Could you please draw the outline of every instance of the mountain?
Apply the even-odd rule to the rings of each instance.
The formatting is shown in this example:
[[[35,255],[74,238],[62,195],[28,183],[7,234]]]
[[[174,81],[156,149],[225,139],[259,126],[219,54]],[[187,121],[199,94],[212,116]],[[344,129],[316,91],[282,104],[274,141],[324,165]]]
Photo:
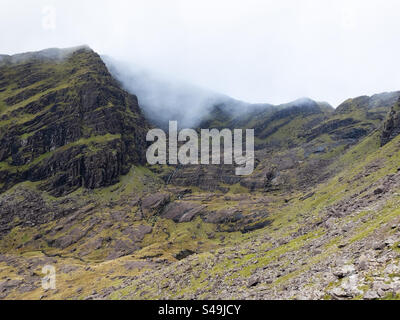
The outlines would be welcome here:
[[[348,99],[334,110],[329,104],[304,98],[283,105],[251,104],[205,90],[157,78],[150,74],[130,71],[87,47],[50,50],[0,57],[0,299],[314,299],[400,299],[400,234],[399,185],[400,133],[399,113],[400,91]],[[147,145],[145,137],[149,127],[165,126],[168,120],[177,120],[194,128],[250,128],[255,130],[255,171],[249,176],[237,177],[229,165],[188,166],[148,165],[145,160]],[[42,268],[45,264],[55,266],[57,273],[57,291],[41,289]],[[190,110],[191,98],[195,106]]]
[[[245,115],[236,115],[223,104],[216,106],[205,121],[200,124],[200,128],[255,128],[255,159],[257,164],[255,172],[251,176],[244,178],[239,178],[235,175],[232,167],[224,166],[193,166],[179,167],[172,179],[172,183],[185,186],[195,185],[206,190],[217,190],[221,184],[233,184],[238,183],[250,190],[284,190],[303,189],[332,176],[333,170],[337,169],[331,166],[346,151],[381,126],[388,112],[400,96],[400,92],[396,92],[348,100],[335,109],[326,104],[313,101],[309,99],[301,99],[288,104],[277,106],[266,105],[245,113]]]
[[[89,188],[102,187],[116,183],[120,176],[126,174],[133,164],[144,163],[145,137],[148,126],[139,108],[137,98],[122,90],[111,76],[99,56],[88,48],[63,50],[54,49],[2,58],[0,68],[0,189],[4,191],[21,181],[41,181],[41,188],[57,196],[71,192],[82,186]]]
[[[397,136],[400,134],[400,102],[400,98],[399,97],[395,104],[392,104],[392,106],[390,112],[385,122],[381,139],[381,146],[385,145],[392,140]]]

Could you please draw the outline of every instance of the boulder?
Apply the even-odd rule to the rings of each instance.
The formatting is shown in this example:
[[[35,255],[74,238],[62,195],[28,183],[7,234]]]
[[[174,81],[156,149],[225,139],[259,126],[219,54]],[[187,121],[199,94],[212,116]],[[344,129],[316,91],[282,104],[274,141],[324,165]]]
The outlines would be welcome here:
[[[159,214],[162,210],[170,201],[170,195],[167,193],[154,193],[156,194],[149,195],[142,199],[141,203],[141,207],[144,215],[149,216]]]
[[[189,202],[174,202],[166,206],[161,216],[164,218],[170,219],[176,222],[189,222],[193,220],[196,216],[202,214],[206,207],[204,206]]]

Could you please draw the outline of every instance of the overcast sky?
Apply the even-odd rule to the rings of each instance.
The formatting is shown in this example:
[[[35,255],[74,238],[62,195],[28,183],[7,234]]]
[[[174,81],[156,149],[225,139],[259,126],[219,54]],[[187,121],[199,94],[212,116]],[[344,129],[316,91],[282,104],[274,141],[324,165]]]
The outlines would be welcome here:
[[[327,101],[335,106],[348,97],[389,91],[400,90],[400,0],[290,0],[158,0],[129,1],[71,0],[0,0],[0,53],[10,54],[52,47],[65,47],[87,44],[98,52],[148,68],[169,76],[193,83],[250,102],[281,103],[307,96],[317,100]]]

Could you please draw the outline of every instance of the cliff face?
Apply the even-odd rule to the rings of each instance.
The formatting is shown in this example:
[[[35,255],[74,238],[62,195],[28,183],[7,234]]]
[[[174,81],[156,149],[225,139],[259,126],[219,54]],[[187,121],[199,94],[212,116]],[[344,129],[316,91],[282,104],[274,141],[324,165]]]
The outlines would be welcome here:
[[[384,124],[383,130],[381,138],[381,146],[385,145],[392,140],[398,135],[400,134],[400,97],[396,104],[392,107],[390,112]]]
[[[41,53],[4,57],[0,63],[0,191],[5,191],[22,180],[41,181],[41,188],[57,196],[68,193],[82,186],[89,188],[96,188],[110,185],[118,181],[120,175],[126,174],[132,165],[143,163],[146,145],[145,138],[147,126],[139,107],[137,98],[121,89],[116,81],[112,78],[100,57],[89,48],[79,48],[74,51],[52,50]]]

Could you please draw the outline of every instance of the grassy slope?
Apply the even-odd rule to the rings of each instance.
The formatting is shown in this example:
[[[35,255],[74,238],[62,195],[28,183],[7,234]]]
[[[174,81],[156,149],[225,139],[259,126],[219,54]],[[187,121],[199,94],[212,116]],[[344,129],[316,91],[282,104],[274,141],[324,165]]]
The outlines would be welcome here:
[[[384,201],[376,201],[349,212],[342,218],[336,220],[338,227],[350,222],[353,226],[348,233],[332,236],[320,224],[326,217],[328,209],[348,198],[360,199],[379,186],[379,181],[388,175],[397,173],[400,161],[400,136],[381,149],[379,147],[379,135],[375,132],[349,151],[331,166],[340,173],[325,183],[316,187],[313,195],[302,201],[303,194],[281,194],[269,195],[270,199],[268,210],[272,224],[262,229],[249,234],[220,234],[226,237],[223,242],[218,238],[208,239],[207,234],[216,231],[213,225],[203,223],[200,219],[185,224],[176,224],[168,220],[160,219],[152,220],[153,232],[144,239],[143,249],[131,255],[102,263],[107,254],[108,248],[101,248],[83,260],[78,260],[75,253],[58,251],[51,251],[45,253],[60,254],[63,258],[58,259],[58,265],[72,264],[77,268],[66,276],[62,274],[59,279],[60,291],[47,298],[61,298],[87,296],[93,290],[100,291],[105,288],[115,287],[109,298],[133,298],[137,299],[166,297],[177,298],[186,298],[193,296],[200,298],[224,296],[230,298],[243,297],[243,292],[247,292],[246,281],[258,270],[265,268],[270,269],[276,263],[289,266],[291,261],[299,260],[294,269],[269,283],[261,286],[264,290],[280,289],[295,279],[299,279],[313,268],[330,257],[340,254],[344,249],[339,245],[345,243],[348,248],[361,243],[380,232],[390,237],[388,226],[398,223],[400,216],[399,204],[400,198],[396,188],[386,195]],[[17,229],[2,241],[2,252],[15,253],[22,256],[39,257],[43,254],[29,246],[29,229]],[[100,190],[89,196],[105,202],[118,200],[124,194],[131,194],[132,181],[128,177],[112,190]],[[199,250],[199,241],[203,242],[200,253],[186,259],[184,263],[178,262],[162,267],[154,267],[155,261],[165,259],[174,261],[173,254],[183,249]],[[147,261],[150,265],[128,271],[124,267],[127,261]],[[312,256],[305,248],[316,242],[324,249]],[[41,288],[23,295],[26,298],[38,298],[42,293]],[[214,197],[208,205],[218,207],[218,202],[232,207],[232,204]],[[3,265],[0,269],[3,277],[14,274],[9,266]],[[316,278],[310,278],[302,285],[306,287],[315,285]],[[221,280],[223,284],[219,290],[209,290],[216,282]],[[15,251],[15,239],[27,245]],[[141,169],[146,181],[153,173],[145,169]],[[114,209],[95,214],[104,217],[110,216]],[[253,199],[258,199],[266,196],[257,193],[251,195]],[[116,232],[124,227],[120,225],[107,231]],[[97,279],[103,279],[104,275],[115,280],[91,281]],[[80,287],[85,288],[79,295],[73,290]],[[131,276],[128,281],[121,281],[122,274],[126,277]],[[335,281],[326,285],[326,290],[335,285]],[[74,252],[80,252],[82,244],[78,244]],[[122,224],[133,224],[138,222],[123,221]],[[165,287],[160,291],[160,284],[169,284]],[[227,295],[226,288],[231,288],[232,293]],[[51,223],[43,228],[55,228]],[[175,278],[174,287],[168,281]],[[22,297],[17,292],[10,297]],[[143,186],[143,180],[135,182]],[[377,163],[373,170],[367,169]],[[158,258],[143,259],[143,257],[158,257]],[[182,276],[183,269],[188,269],[186,273]],[[85,270],[87,266],[91,268],[90,272]],[[78,225],[85,221],[76,221]],[[291,200],[287,202],[289,195]]]
[[[205,253],[192,260],[188,278],[196,273],[200,273],[199,277],[188,283],[176,283],[177,288],[167,289],[160,294],[157,281],[150,281],[150,277],[154,277],[153,273],[136,281],[130,286],[113,294],[112,298],[120,298],[124,297],[133,298],[186,297],[199,292],[206,292],[213,283],[206,275],[211,274],[213,278],[224,275],[223,281],[227,287],[233,286],[233,282],[242,280],[249,277],[257,269],[267,267],[278,261],[283,254],[292,253],[296,256],[307,254],[299,249],[306,247],[310,241],[326,237],[326,230],[321,227],[313,228],[296,238],[295,234],[302,228],[306,229],[321,221],[326,214],[326,208],[356,194],[356,198],[360,198],[378,186],[376,182],[390,174],[397,173],[400,161],[400,136],[383,148],[378,149],[379,143],[378,134],[373,134],[348,152],[334,165],[342,168],[342,172],[326,183],[315,188],[313,196],[305,200],[300,200],[300,193],[288,204],[283,204],[279,195],[275,200],[275,209],[271,217],[273,222],[270,226],[249,235],[240,236],[236,241],[230,243],[224,251],[230,253],[218,258],[215,253]],[[393,190],[385,201],[377,207],[378,202],[369,205],[365,208],[350,213],[339,223],[353,222],[354,227],[351,232],[324,240],[324,249],[315,256],[306,258],[305,264],[266,286],[281,288],[284,283],[305,273],[322,260],[341,251],[338,245],[344,242],[349,244],[360,243],[372,235],[376,235],[381,230],[389,235],[388,227],[399,222],[400,214],[398,207],[400,200],[399,195]],[[171,266],[169,270],[160,272],[157,279],[160,281],[169,273],[176,276],[182,269],[178,262],[177,266]],[[378,161],[383,164],[381,168],[374,170],[369,174],[364,175],[365,168]],[[200,271],[211,261],[218,261],[205,274]],[[275,246],[271,243],[288,237],[291,239],[286,244]],[[306,285],[313,285],[314,279],[310,278]],[[240,255],[232,259],[232,254],[239,251]],[[363,218],[365,222],[360,225],[359,220]],[[150,283],[151,285],[142,287],[143,283]],[[263,241],[268,234],[269,241]],[[357,177],[362,173],[363,178]],[[210,296],[204,293],[203,297]]]

